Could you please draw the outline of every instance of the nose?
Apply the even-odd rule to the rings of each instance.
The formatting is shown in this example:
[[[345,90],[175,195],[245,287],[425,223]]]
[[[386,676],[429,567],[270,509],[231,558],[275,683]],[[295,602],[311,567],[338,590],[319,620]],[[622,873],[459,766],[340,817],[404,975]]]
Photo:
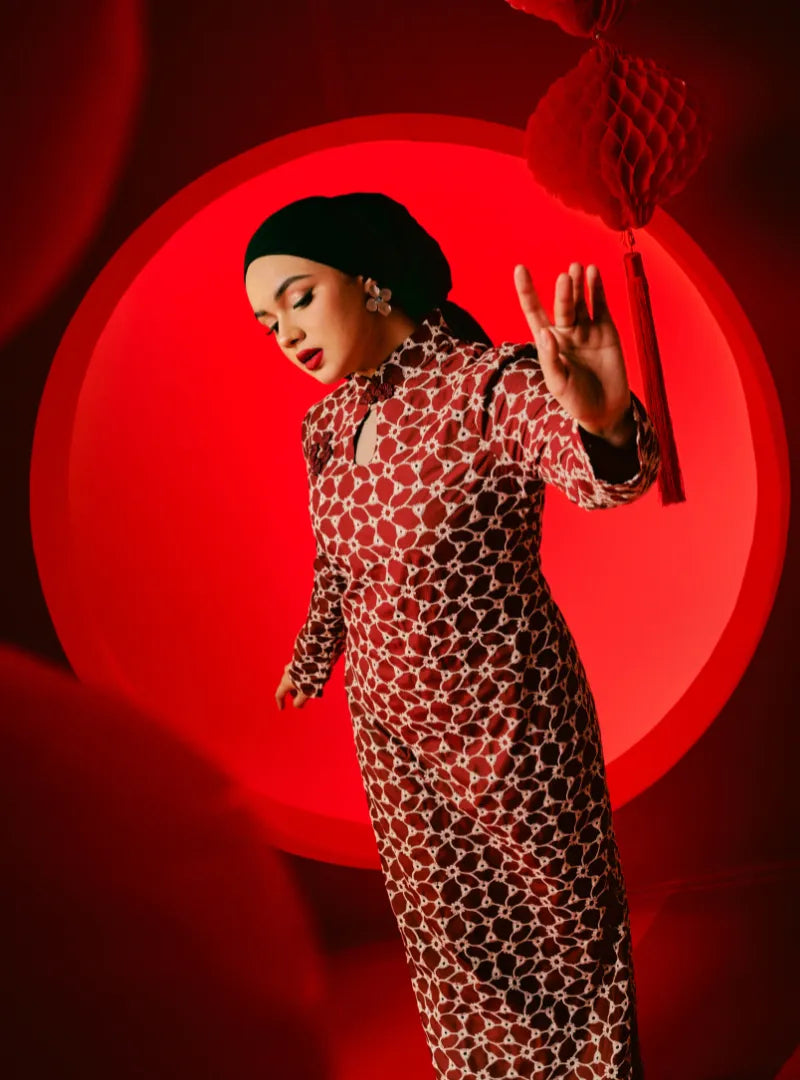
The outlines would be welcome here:
[[[284,326],[279,319],[278,322],[278,328],[276,335],[279,345],[283,348],[287,348],[292,346],[299,340],[302,335],[298,327],[289,325],[288,321]]]

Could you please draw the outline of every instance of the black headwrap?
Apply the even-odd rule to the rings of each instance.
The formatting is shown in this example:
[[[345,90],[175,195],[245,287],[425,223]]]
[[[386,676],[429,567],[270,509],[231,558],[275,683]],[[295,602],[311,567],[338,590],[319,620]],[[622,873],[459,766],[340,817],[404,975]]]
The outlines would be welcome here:
[[[441,308],[446,321],[458,337],[490,343],[487,334],[466,311],[447,299],[452,283],[449,264],[436,240],[424,229],[401,203],[381,193],[358,192],[334,196],[312,196],[295,201],[276,211],[259,226],[247,246],[244,259],[244,275],[253,259],[272,254],[294,255],[336,268],[347,274],[373,278],[380,287],[392,290],[391,302],[417,322],[435,307]]]

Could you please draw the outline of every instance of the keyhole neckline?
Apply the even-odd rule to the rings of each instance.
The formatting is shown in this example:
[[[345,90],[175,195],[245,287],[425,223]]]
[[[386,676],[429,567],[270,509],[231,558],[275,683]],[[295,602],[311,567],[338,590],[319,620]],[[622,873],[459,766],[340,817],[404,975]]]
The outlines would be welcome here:
[[[356,468],[371,469],[380,464],[378,452],[378,429],[381,419],[381,410],[375,408],[375,403],[369,405],[363,417],[359,420],[351,439],[350,466]],[[372,433],[373,442],[371,455],[368,461],[360,462],[355,458],[364,437],[364,429],[371,415],[374,417],[374,429]]]

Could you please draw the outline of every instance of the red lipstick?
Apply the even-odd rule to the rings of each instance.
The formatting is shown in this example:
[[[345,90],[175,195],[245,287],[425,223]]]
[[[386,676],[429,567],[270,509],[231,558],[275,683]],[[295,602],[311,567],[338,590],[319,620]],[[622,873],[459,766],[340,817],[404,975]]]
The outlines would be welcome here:
[[[302,363],[310,370],[316,370],[322,362],[322,350],[318,349],[308,349],[302,351],[297,354],[297,359]]]

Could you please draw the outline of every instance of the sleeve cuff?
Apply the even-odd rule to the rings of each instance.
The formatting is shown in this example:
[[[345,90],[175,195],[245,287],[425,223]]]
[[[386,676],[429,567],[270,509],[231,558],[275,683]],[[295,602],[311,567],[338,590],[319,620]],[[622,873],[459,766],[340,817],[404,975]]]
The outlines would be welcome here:
[[[638,421],[636,408],[632,406],[631,413],[636,425],[633,436],[629,443],[622,447],[615,446],[602,437],[589,433],[578,424],[578,432],[596,478],[607,483],[621,483],[634,478],[641,468],[638,443]]]
[[[323,696],[324,682],[314,681],[309,681],[309,679],[295,668],[293,663],[287,670],[287,671],[295,687],[302,693],[308,697],[320,698]]]

